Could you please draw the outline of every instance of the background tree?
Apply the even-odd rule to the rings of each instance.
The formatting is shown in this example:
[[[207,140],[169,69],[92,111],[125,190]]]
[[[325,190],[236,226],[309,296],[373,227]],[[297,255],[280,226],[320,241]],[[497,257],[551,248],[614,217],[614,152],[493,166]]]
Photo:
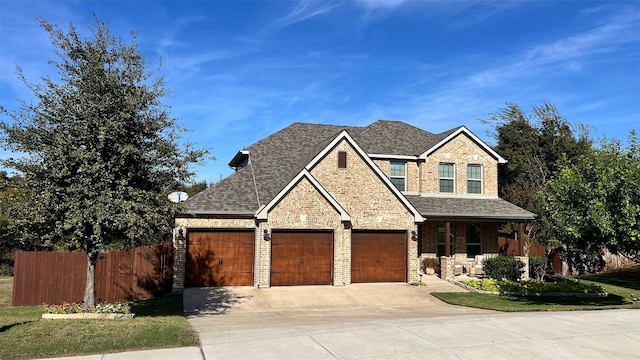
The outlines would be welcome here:
[[[14,188],[13,179],[8,176],[6,172],[0,170],[0,275],[12,275],[13,263],[11,252],[16,246],[14,235],[10,228],[10,221],[12,217],[10,209],[12,208],[12,203],[14,202],[16,190]]]
[[[571,125],[559,112],[553,104],[545,103],[540,106],[533,106],[532,113],[527,116],[518,105],[508,102],[506,107],[491,115],[490,119],[482,121],[493,126],[496,143],[495,150],[509,161],[499,167],[499,181],[500,197],[534,213],[540,214],[541,210],[536,194],[547,189],[549,182],[557,169],[557,162],[561,159],[571,162],[591,148],[592,144],[584,127]],[[538,222],[534,221],[526,227],[525,245],[532,241],[544,244],[552,249],[553,245],[547,243],[548,237]],[[507,224],[505,232],[513,232],[513,224]]]
[[[569,265],[580,273],[594,271],[602,262],[602,256],[604,249],[640,262],[640,141],[633,131],[629,137],[629,145],[625,148],[617,141],[603,141],[600,147],[584,154],[574,163],[564,162],[556,176],[550,183],[548,192],[540,194],[543,213],[542,217],[546,230],[560,241],[566,253]]]
[[[29,83],[19,67],[18,75],[35,96],[35,104],[23,102],[20,111],[5,112],[13,122],[0,120],[0,144],[7,150],[26,153],[27,157],[3,160],[2,164],[21,173],[30,195],[22,208],[23,214],[17,221],[23,240],[45,247],[84,251],[87,257],[87,280],[84,302],[92,307],[95,303],[95,269],[99,252],[115,248],[127,248],[156,241],[159,234],[171,234],[171,218],[177,206],[166,199],[168,193],[193,177],[188,165],[202,159],[206,152],[178,142],[182,131],[160,100],[167,94],[162,78],[147,70],[147,64],[138,49],[135,34],[131,35],[131,43],[126,44],[111,34],[105,23],[96,18],[89,39],[83,39],[72,24],[66,33],[42,18],[38,20],[57,50],[58,61],[50,61],[61,79],[57,82],[45,76],[40,84]]]
[[[209,185],[206,180],[201,180],[203,181],[196,182],[190,185],[186,186],[184,186],[183,190],[187,193],[189,197],[191,197],[203,191],[209,187]]]

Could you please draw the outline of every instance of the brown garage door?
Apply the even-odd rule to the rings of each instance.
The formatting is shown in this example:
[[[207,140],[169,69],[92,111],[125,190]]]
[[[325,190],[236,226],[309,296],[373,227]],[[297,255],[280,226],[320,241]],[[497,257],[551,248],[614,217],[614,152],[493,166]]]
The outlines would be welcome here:
[[[236,286],[253,285],[254,249],[254,231],[232,231],[217,230],[213,231],[189,231],[187,245],[186,270],[186,286],[193,287],[222,286]]]
[[[375,282],[405,282],[407,278],[407,234],[403,232],[356,232],[352,232],[351,279],[352,283]]]
[[[333,255],[333,233],[329,232],[280,232],[272,231],[271,280],[271,286],[290,285],[330,285],[332,281]]]

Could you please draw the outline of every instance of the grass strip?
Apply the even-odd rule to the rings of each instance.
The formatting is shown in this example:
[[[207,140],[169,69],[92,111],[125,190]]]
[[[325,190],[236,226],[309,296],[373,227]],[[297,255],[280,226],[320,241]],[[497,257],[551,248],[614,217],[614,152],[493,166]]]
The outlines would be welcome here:
[[[131,320],[53,320],[41,319],[42,306],[22,306],[18,307],[4,306],[0,307],[0,359],[27,359],[49,357],[61,357],[151,349],[190,346],[199,346],[198,335],[183,316],[182,294],[173,294],[162,297],[133,302],[132,311],[137,316]]]

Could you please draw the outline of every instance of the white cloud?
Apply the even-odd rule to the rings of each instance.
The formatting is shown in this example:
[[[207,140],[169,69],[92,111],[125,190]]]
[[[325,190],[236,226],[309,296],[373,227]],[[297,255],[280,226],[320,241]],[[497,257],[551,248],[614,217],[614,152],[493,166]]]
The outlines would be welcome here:
[[[339,6],[339,3],[334,3],[310,0],[303,0],[296,3],[296,5],[288,12],[284,15],[274,20],[265,26],[260,32],[264,34],[268,34],[276,32],[291,25],[305,21],[315,17],[329,12],[338,6]]]
[[[397,7],[415,0],[353,0],[358,4],[366,8],[371,9],[389,9]]]

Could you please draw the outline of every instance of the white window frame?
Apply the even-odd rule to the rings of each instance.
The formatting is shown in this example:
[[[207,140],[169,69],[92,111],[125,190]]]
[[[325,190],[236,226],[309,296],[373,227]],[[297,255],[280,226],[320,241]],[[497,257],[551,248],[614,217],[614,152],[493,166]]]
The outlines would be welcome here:
[[[483,168],[482,164],[467,164],[467,192],[468,194],[477,195],[482,195],[483,193]],[[479,167],[480,169],[480,178],[478,179],[473,179],[469,177],[469,167]],[[469,192],[470,187],[469,184],[471,182],[479,182],[480,184],[480,192],[478,193],[473,193]]]
[[[406,192],[407,190],[407,161],[397,160],[390,160],[389,163],[389,176],[390,180],[397,179],[403,179],[404,181],[404,189],[397,189],[402,192]],[[400,164],[404,165],[404,174],[401,176],[395,175],[391,176],[391,168],[393,163]]]
[[[455,178],[456,174],[456,165],[455,163],[447,162],[439,162],[438,167],[438,189],[440,193],[451,194],[455,194],[456,192],[456,182]],[[451,165],[453,168],[453,177],[445,177],[441,176],[441,174],[440,169],[441,165]],[[452,191],[450,192],[444,192],[442,191],[441,180],[452,180],[453,185],[452,187]]]

